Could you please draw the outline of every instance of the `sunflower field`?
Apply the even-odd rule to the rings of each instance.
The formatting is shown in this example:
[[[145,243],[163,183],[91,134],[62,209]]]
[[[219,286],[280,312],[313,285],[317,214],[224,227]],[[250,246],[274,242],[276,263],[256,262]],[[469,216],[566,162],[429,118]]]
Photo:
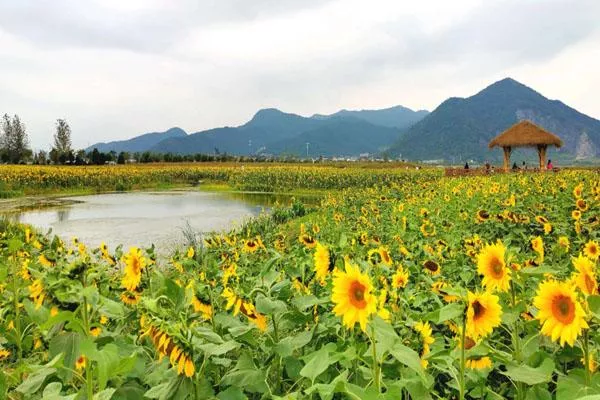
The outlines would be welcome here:
[[[14,197],[44,193],[79,192],[91,192],[124,191],[134,189],[155,188],[164,185],[178,186],[203,182],[225,184],[235,189],[250,191],[284,191],[308,189],[317,190],[343,189],[349,187],[368,187],[378,184],[403,182],[411,177],[414,171],[408,169],[407,164],[397,164],[392,167],[385,163],[327,164],[279,164],[275,163],[243,164],[230,162],[225,163],[134,164],[106,166],[48,166],[26,165],[0,165],[0,198]],[[441,172],[430,169],[420,175],[430,177],[439,176]]]
[[[600,373],[597,369],[600,349],[600,299],[598,277],[600,250],[600,175],[594,170],[452,178],[443,178],[435,171],[312,169],[278,167],[282,170],[235,170],[227,179],[260,189],[303,183],[307,187],[338,189],[323,197],[318,210],[277,224],[265,214],[237,231],[209,236],[164,258],[155,256],[155,248],[117,248],[44,234],[28,226],[0,222],[0,399],[357,399],[600,399]]]

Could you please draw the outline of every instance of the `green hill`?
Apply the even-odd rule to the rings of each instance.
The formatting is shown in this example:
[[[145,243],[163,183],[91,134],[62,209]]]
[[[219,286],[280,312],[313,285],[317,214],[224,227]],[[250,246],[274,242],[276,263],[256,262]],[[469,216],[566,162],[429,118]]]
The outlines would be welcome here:
[[[431,113],[414,125],[391,147],[390,152],[403,158],[414,160],[444,159],[448,162],[471,159],[480,161],[487,160],[500,160],[501,152],[488,150],[487,145],[492,138],[520,120],[529,120],[558,135],[564,141],[564,147],[556,151],[552,150],[548,156],[566,160],[582,160],[600,157],[600,121],[583,114],[557,100],[550,100],[528,87],[510,78],[506,78],[489,86],[475,95],[468,98],[451,98],[445,101]],[[530,150],[532,157],[536,152]],[[519,154],[529,154],[523,151]]]
[[[381,152],[400,136],[401,132],[399,129],[382,126],[378,126],[357,118],[347,117],[335,117],[328,120],[326,124],[313,130],[305,132],[293,138],[272,144],[269,148],[271,152],[278,154],[284,153],[302,156],[306,155],[306,143],[309,143],[309,156],[314,157],[322,156],[326,157],[339,156],[357,156],[362,153],[376,154]]]

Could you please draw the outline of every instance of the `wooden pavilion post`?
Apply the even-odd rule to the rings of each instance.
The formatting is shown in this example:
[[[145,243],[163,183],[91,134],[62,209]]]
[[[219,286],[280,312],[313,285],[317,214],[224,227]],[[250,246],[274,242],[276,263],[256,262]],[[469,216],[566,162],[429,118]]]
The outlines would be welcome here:
[[[510,165],[510,160],[511,150],[512,150],[510,146],[505,146],[507,147],[503,147],[504,153],[504,169],[505,171],[509,171]]]
[[[546,155],[547,145],[538,145],[537,148],[539,159],[539,165],[540,171],[544,171],[546,167]]]

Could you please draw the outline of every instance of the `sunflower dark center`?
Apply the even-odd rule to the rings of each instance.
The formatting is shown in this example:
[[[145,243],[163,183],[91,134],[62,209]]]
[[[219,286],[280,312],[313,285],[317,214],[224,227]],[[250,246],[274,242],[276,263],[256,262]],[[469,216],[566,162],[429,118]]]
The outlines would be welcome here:
[[[552,304],[553,313],[555,318],[564,324],[570,324],[574,320],[575,316],[575,305],[572,300],[568,297],[563,295],[559,295],[554,298]]]
[[[366,287],[358,281],[354,281],[350,286],[349,296],[350,298],[350,302],[356,307],[362,309],[366,307],[366,302],[365,297]]]
[[[138,258],[136,257],[134,257],[131,263],[133,271],[137,274],[139,273],[141,268],[140,267],[140,262]]]
[[[430,271],[435,272],[437,271],[439,267],[438,264],[433,261],[429,260],[425,262],[424,267]]]
[[[484,308],[478,300],[474,301],[472,305],[474,312],[474,319],[478,319],[479,318],[483,315],[485,311],[485,306]]]
[[[497,257],[493,257],[490,262],[491,270],[495,278],[499,278],[502,277],[503,273],[503,263]]]

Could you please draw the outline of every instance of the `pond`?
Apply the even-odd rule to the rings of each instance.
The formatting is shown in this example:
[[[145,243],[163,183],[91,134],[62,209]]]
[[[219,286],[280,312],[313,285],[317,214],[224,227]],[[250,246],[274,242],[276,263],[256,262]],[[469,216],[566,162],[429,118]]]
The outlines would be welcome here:
[[[255,193],[185,191],[169,191],[167,192],[140,192],[116,193],[60,198],[59,202],[53,201],[51,206],[34,206],[7,215],[10,219],[35,226],[43,231],[51,230],[65,240],[76,237],[90,247],[97,247],[103,240],[111,249],[122,243],[125,251],[129,246],[148,247],[155,243],[160,253],[164,254],[185,243],[184,231],[191,229],[197,234],[219,231],[227,231],[258,215],[264,210],[268,211],[274,203],[289,204],[292,196]]]

